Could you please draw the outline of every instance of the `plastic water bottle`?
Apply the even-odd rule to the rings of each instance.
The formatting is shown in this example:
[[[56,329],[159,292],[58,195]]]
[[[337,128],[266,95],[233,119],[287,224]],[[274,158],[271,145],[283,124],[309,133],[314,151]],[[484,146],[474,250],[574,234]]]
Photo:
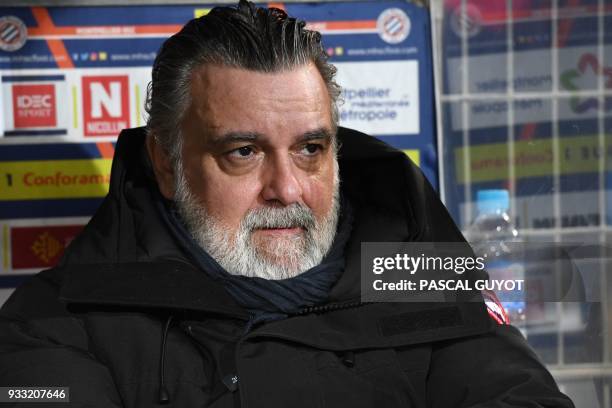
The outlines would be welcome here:
[[[520,242],[518,233],[508,213],[510,203],[508,190],[482,190],[477,192],[477,215],[467,231],[466,237],[470,243],[476,255],[485,258],[485,264],[490,280],[512,280],[525,279],[525,271],[524,266],[513,253],[517,248],[516,243]],[[526,322],[526,308],[524,285],[522,290],[496,292],[512,324],[516,326],[524,326]]]

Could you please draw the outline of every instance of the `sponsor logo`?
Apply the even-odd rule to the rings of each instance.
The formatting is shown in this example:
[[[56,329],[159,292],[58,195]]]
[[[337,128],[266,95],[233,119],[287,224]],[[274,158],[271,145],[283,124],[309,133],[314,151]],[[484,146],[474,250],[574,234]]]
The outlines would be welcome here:
[[[457,148],[455,152],[455,169],[458,184],[481,182],[502,181],[508,178],[509,166],[516,168],[515,175],[517,179],[524,179],[534,177],[544,177],[553,175],[554,146],[551,138],[541,139],[516,141],[514,145],[514,156],[512,161],[509,160],[507,143],[489,143],[469,146],[469,175],[464,170],[466,156],[465,147]],[[560,175],[568,175],[590,173],[597,173],[599,169],[599,158],[603,155],[605,163],[605,171],[612,171],[612,145],[600,147],[598,135],[586,135],[574,137],[561,137],[557,146]]]
[[[594,76],[598,80],[602,77],[604,89],[612,89],[612,66],[603,66],[595,55],[590,53],[585,53],[580,58],[575,69],[570,69],[563,72],[560,77],[561,86],[568,91],[580,91],[579,83],[581,78],[589,75]],[[602,110],[606,112],[612,110],[612,98],[606,97],[601,104],[597,97],[585,97],[573,96],[570,100],[570,107],[573,112],[577,114],[583,114],[590,110]]]
[[[494,292],[490,290],[483,290],[482,293],[489,316],[496,322],[500,325],[506,325],[510,324],[510,320],[507,313],[505,309]]]
[[[15,129],[38,127],[55,127],[57,123],[56,114],[55,85],[51,84],[29,84],[25,85],[13,85],[12,89],[13,105],[13,116]]]
[[[68,245],[81,230],[83,226],[71,225],[68,226],[15,227],[11,228],[11,247],[12,269],[44,268],[53,266],[57,263]]]
[[[465,6],[458,5],[452,12],[450,20],[450,26],[455,35],[462,37],[471,38],[480,33],[482,26],[482,16],[480,10],[476,5],[466,2]]]
[[[377,30],[380,37],[386,42],[392,44],[396,44],[405,40],[410,33],[411,23],[409,18],[404,11],[398,8],[390,8],[381,13],[377,20]]]
[[[44,160],[2,162],[2,177],[0,177],[0,200],[18,200],[79,198],[102,197],[108,192],[112,159],[108,158],[94,159]]]
[[[60,242],[53,236],[46,231],[38,236],[36,240],[33,243],[30,248],[35,256],[43,262],[48,263],[54,258],[64,249]]]
[[[337,62],[336,66],[338,70],[337,81],[342,87],[342,97],[344,102],[339,109],[339,117],[341,125],[372,134],[381,135],[417,134],[420,128],[419,101],[418,61],[412,61]]]
[[[14,16],[5,16],[0,18],[0,50],[9,51],[9,52],[19,50],[25,43],[27,39],[27,28],[23,22],[18,18]]]
[[[82,78],[84,123],[84,132],[85,136],[117,136],[122,129],[129,127],[129,99],[128,76],[90,76]]]

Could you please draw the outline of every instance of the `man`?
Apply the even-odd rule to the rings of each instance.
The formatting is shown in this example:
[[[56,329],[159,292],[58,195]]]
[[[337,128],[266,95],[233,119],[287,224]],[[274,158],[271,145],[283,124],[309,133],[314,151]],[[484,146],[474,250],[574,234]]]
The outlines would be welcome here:
[[[148,105],[148,128],[128,130],[119,137],[108,197],[81,235],[72,243],[59,267],[43,272],[16,291],[3,308],[0,335],[0,386],[68,386],[73,407],[147,407],[165,404],[180,407],[572,407],[572,403],[558,391],[554,381],[514,327],[492,323],[482,303],[458,304],[360,303],[360,244],[369,241],[464,241],[427,181],[402,153],[366,135],[337,127],[335,69],[328,64],[318,34],[304,29],[304,24],[275,9],[264,10],[242,0],[237,8],[214,8],[207,16],[192,21],[164,44],[154,65]]]

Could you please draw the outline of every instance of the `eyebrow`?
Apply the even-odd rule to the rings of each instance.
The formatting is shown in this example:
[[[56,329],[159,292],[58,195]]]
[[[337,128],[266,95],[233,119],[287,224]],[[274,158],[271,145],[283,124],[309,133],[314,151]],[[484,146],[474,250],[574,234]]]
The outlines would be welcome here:
[[[305,141],[318,140],[322,139],[326,141],[327,142],[331,142],[332,138],[332,135],[328,129],[324,128],[320,128],[315,130],[306,132],[300,137],[300,141]]]
[[[220,145],[238,142],[252,142],[263,136],[261,134],[253,132],[229,132],[221,136],[212,138],[211,144],[216,145]]]
[[[214,145],[218,146],[220,145],[241,142],[253,142],[265,136],[256,132],[242,132],[238,131],[236,132],[229,132],[218,137],[213,138],[210,142]],[[301,142],[315,140],[324,140],[328,142],[332,141],[332,134],[327,128],[319,128],[305,133],[299,136],[298,141]]]

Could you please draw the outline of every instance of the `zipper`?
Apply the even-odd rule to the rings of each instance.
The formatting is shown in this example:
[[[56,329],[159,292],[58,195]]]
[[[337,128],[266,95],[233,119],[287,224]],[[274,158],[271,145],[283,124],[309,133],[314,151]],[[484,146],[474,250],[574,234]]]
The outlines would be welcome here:
[[[349,301],[337,303],[328,303],[328,304],[305,307],[297,311],[298,312],[289,313],[289,316],[301,316],[312,313],[319,314],[334,311],[359,307],[370,303],[372,302],[361,302],[361,300],[349,300]]]

